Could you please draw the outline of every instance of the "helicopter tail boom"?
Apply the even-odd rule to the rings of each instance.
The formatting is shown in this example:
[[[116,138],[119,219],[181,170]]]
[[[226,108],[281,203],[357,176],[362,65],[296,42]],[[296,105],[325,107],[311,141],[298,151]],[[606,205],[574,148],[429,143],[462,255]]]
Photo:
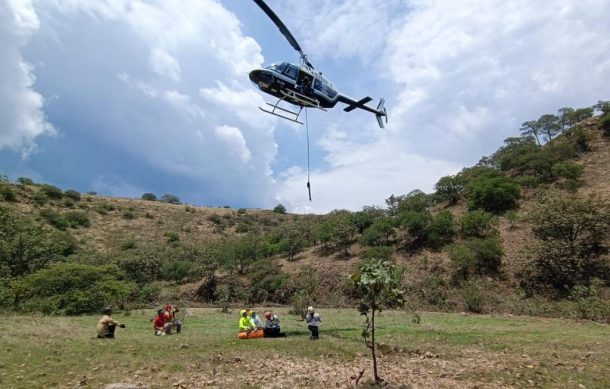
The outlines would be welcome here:
[[[358,101],[356,101],[346,96],[340,96],[339,101],[349,105],[343,110],[346,112],[350,112],[355,109],[359,108],[375,114],[380,128],[384,128],[384,124],[382,118],[385,117],[387,122],[387,112],[384,105],[385,101],[382,97],[376,109],[366,105],[366,103],[372,101],[372,98],[368,96]]]

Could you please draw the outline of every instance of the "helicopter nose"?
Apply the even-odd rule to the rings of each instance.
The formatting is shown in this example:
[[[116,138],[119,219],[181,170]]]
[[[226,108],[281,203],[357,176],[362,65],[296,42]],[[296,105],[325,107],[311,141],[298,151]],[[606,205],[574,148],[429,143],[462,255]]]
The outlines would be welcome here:
[[[249,75],[250,80],[255,83],[258,84],[261,82],[266,83],[266,84],[270,83],[271,79],[267,71],[261,69],[257,69],[250,72]]]

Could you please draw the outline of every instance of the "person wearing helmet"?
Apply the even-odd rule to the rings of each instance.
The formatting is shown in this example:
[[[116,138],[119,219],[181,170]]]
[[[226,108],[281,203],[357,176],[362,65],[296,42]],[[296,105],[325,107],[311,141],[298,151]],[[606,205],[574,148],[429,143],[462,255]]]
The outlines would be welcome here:
[[[265,337],[284,337],[287,335],[281,332],[280,325],[280,321],[277,315],[270,311],[266,311],[264,314],[265,320],[266,318],[265,324],[263,329]]]
[[[244,310],[243,308],[240,312],[239,328],[239,332],[245,332],[249,334],[251,331],[256,330],[256,326],[255,326],[250,322],[252,321],[250,316],[248,315],[248,311]]]
[[[320,314],[316,313],[313,307],[309,306],[307,310],[307,314],[305,320],[307,323],[311,334],[310,339],[313,340],[319,340],[319,330],[318,328],[319,324],[322,320]]]
[[[264,328],[264,325],[259,315],[254,311],[250,309],[248,311],[248,317],[249,315],[251,321],[251,325],[256,329]]]
[[[112,318],[112,309],[109,305],[102,310],[103,315],[100,319],[97,324],[97,338],[108,338],[112,339],[116,337],[114,336],[116,327],[125,328],[125,324],[120,323]]]
[[[171,326],[175,328],[176,329],[176,333],[180,333],[182,325],[181,321],[176,318],[176,313],[180,311],[180,309],[175,305],[166,304],[164,307],[164,314],[167,322],[171,323]]]
[[[171,333],[171,329],[172,325],[170,321],[168,323],[166,313],[164,309],[160,309],[157,312],[157,316],[153,320],[153,326],[155,335],[159,336],[163,336]]]

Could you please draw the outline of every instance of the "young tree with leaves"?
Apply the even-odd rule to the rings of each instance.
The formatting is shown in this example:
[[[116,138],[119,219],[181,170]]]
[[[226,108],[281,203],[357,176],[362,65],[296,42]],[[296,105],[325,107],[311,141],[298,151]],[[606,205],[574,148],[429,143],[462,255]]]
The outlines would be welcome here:
[[[355,286],[361,298],[358,310],[365,318],[364,328],[362,334],[366,347],[371,350],[373,365],[374,378],[376,383],[382,381],[378,373],[376,353],[375,334],[376,330],[375,323],[376,314],[383,309],[390,309],[402,307],[404,304],[404,292],[400,287],[403,271],[391,261],[372,259],[363,264],[360,268],[358,273],[350,275],[351,280]]]

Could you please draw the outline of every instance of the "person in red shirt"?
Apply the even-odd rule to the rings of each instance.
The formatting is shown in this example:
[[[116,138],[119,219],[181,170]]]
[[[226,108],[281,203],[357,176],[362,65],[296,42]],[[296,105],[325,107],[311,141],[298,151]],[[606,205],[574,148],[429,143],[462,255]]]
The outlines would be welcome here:
[[[176,333],[180,333],[182,325],[181,321],[176,318],[176,313],[180,311],[180,309],[175,305],[166,304],[164,307],[166,322],[170,322],[172,327],[176,329]]]
[[[153,321],[153,325],[155,333],[155,335],[159,336],[163,336],[167,333],[171,331],[172,324],[167,320],[164,309],[159,309],[156,316]]]

